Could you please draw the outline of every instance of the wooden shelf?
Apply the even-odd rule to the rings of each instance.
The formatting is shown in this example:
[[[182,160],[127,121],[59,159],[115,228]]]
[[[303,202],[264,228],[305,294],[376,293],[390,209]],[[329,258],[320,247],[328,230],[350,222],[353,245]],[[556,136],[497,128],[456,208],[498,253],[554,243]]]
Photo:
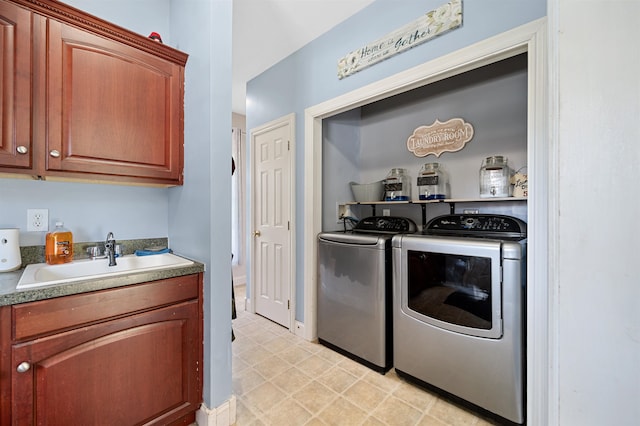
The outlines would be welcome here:
[[[490,202],[520,201],[527,201],[528,198],[522,197],[503,197],[499,198],[456,198],[436,200],[421,200],[399,201],[381,201],[359,202],[352,201],[350,202],[345,202],[346,205],[389,205],[412,204],[423,204],[452,203]]]

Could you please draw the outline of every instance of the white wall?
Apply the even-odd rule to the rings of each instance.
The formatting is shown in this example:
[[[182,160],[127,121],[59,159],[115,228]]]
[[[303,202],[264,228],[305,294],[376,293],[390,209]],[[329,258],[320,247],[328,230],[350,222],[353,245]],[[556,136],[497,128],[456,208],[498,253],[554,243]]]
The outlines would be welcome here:
[[[240,128],[244,131],[246,132],[246,116],[236,113],[232,113],[232,127]]]
[[[549,15],[553,24],[551,36],[552,76],[558,88],[554,102],[557,111],[553,119],[556,128],[558,167],[555,171],[558,211],[551,212],[558,224],[557,235],[549,235],[558,253],[555,285],[557,330],[554,336],[557,355],[559,425],[635,425],[640,420],[640,277],[637,273],[640,206],[638,168],[640,161],[640,51],[638,47],[640,3],[628,1],[596,1],[554,0],[549,3]]]
[[[246,241],[246,205],[245,201],[246,197],[246,180],[247,176],[245,164],[240,164],[236,158],[236,176],[243,192],[244,197],[241,196],[239,217],[240,235],[240,254],[238,263],[234,265],[232,270],[234,285],[241,285],[246,284],[246,258],[247,254]],[[246,116],[232,112],[232,127],[241,129],[242,133],[242,147],[243,155],[246,155]]]

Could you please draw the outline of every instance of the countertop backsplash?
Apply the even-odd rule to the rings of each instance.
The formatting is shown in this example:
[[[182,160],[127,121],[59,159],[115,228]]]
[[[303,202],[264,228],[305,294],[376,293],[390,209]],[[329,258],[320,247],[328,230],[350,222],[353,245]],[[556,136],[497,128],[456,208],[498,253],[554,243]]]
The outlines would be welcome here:
[[[116,240],[116,244],[120,245],[121,255],[133,254],[137,250],[141,250],[160,247],[168,247],[168,238],[162,238],[141,239],[131,240]],[[28,264],[45,263],[45,245],[40,246],[28,246],[20,247],[23,268]],[[87,252],[87,248],[96,246],[100,246],[100,252],[104,252],[104,241],[96,242],[81,242],[73,244],[74,254],[74,260],[90,258]]]

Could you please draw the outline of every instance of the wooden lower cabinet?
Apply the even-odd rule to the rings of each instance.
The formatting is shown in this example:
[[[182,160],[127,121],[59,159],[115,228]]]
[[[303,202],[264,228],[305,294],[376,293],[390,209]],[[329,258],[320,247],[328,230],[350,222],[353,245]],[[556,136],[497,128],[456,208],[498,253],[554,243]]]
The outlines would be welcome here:
[[[2,381],[10,377],[10,386],[2,385],[3,399],[2,424],[25,425],[144,425],[192,424],[202,399],[202,275],[196,274],[121,288],[5,307],[3,311],[11,310],[11,326],[10,361],[5,358],[2,367]],[[6,415],[7,402],[10,406],[10,423]],[[2,312],[0,319],[5,320],[9,315]],[[8,331],[3,323],[3,338]],[[35,327],[27,323],[36,321]],[[9,346],[5,341],[2,350]]]

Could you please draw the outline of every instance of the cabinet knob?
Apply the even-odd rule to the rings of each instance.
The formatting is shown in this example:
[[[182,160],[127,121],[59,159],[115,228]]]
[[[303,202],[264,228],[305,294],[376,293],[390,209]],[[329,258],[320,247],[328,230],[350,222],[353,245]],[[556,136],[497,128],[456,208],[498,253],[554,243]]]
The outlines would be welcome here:
[[[51,150],[50,152],[50,156],[54,158],[59,158],[60,156],[60,152],[57,150]]]
[[[18,373],[23,373],[27,372],[30,368],[31,367],[29,362],[24,361],[18,365],[17,369],[16,369]]]
[[[261,232],[259,230],[257,231],[256,231],[253,233],[254,237],[259,237],[261,236]]]
[[[28,147],[21,145],[17,147],[16,150],[19,154],[23,154],[23,155],[28,153]]]

